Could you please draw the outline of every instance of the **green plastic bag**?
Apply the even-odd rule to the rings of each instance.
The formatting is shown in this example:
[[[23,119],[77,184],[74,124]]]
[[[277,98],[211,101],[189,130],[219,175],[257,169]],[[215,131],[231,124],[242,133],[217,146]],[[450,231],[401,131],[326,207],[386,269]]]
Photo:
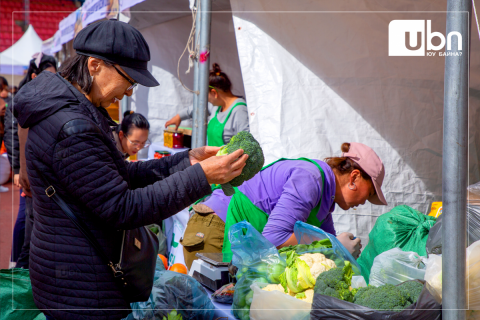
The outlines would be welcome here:
[[[368,285],[369,281],[370,271],[376,256],[384,252],[394,248],[399,248],[403,251],[412,251],[421,256],[427,256],[426,247],[426,243],[430,228],[436,223],[436,218],[431,216],[427,216],[416,210],[405,205],[401,205],[394,208],[389,212],[382,215],[378,218],[372,230],[369,234],[369,242],[363,251],[357,261],[361,268],[361,273]]]
[[[33,299],[31,283],[29,276],[29,271],[25,269],[16,269],[4,269],[0,270],[0,303],[1,309],[0,316],[0,320],[23,320],[27,319],[40,320],[46,320],[45,316],[36,306]]]

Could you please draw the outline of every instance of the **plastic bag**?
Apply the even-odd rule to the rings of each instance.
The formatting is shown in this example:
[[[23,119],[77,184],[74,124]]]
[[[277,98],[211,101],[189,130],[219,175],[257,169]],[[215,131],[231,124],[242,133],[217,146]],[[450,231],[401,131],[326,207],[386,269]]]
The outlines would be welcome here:
[[[249,319],[250,315],[250,308],[254,293],[250,286],[256,282],[278,284],[279,270],[281,274],[286,266],[286,261],[279,254],[275,246],[264,237],[251,225],[248,222],[244,221],[236,224],[231,227],[229,233],[229,238],[233,255],[232,264],[238,268],[236,285],[232,308],[233,314],[240,319]],[[294,229],[295,234],[300,244],[309,244],[313,241],[318,240],[329,239],[332,244],[332,248],[317,248],[310,251],[306,245],[304,253],[313,253],[318,252],[323,254],[328,258],[335,261],[338,266],[343,266],[345,260],[351,261],[354,274],[360,275],[360,270],[358,265],[355,260],[334,236],[329,234],[318,228],[314,227],[302,222],[296,222]],[[281,305],[276,306],[281,309]]]
[[[467,256],[466,265],[467,277],[466,281],[467,297],[468,304],[467,308],[471,310],[480,310],[480,240],[467,247]],[[425,276],[425,280],[434,288],[439,296],[442,297],[442,257],[439,255],[431,255],[427,261],[427,267]]]
[[[299,243],[300,244],[309,244],[313,242],[318,240],[329,239],[332,244],[332,249],[323,249],[317,252],[323,253],[328,258],[335,261],[336,267],[342,267],[345,265],[344,261],[350,261],[352,264],[352,269],[356,275],[360,275],[360,267],[356,260],[344,246],[340,243],[336,237],[328,233],[317,227],[298,221],[297,221],[295,225],[294,230],[295,236]]]
[[[424,279],[429,283],[432,288],[436,291],[440,298],[442,298],[442,255],[430,254],[426,262],[426,270]]]
[[[468,246],[477,241],[480,240],[480,204],[477,199],[474,201],[469,201],[467,204],[467,246]],[[426,244],[426,249],[428,254],[442,254],[442,228],[443,214],[437,220],[436,224],[431,228]]]
[[[154,296],[153,289],[147,301],[143,302],[136,302],[129,304],[131,305],[132,313],[123,320],[154,320],[155,318],[153,311],[154,307],[154,299],[153,294]],[[154,282],[160,277],[165,269],[164,265],[162,260],[157,256],[155,273],[154,276]]]
[[[379,311],[349,302],[331,297],[318,294],[314,295],[314,298],[310,315],[311,320],[329,319],[362,320],[375,320],[394,319],[399,320],[403,319],[416,320],[432,320],[441,319],[441,305],[434,289],[430,287],[428,283],[424,283],[423,289],[416,303],[409,306],[400,312],[388,311]]]
[[[29,274],[29,270],[16,268],[12,269],[4,269],[0,270],[0,320],[22,320],[26,319],[45,320],[45,316],[36,306],[34,302]]]
[[[154,314],[157,319],[161,319],[175,309],[177,313],[181,314],[184,320],[194,320],[213,319],[215,308],[208,295],[204,287],[194,278],[187,275],[171,271],[163,271],[158,280],[154,281],[153,287],[154,307]]]
[[[223,286],[214,292],[211,297],[212,299],[213,300],[220,303],[231,304],[233,303],[233,295],[235,290],[234,283],[230,283]]]
[[[295,298],[291,296],[278,291],[266,291],[261,289],[265,286],[265,284],[255,283],[250,286],[254,293],[250,311],[250,319],[255,320],[269,320],[273,319],[280,320],[291,320],[308,319],[312,304]]]
[[[467,188],[468,195],[467,200],[467,247],[480,239],[480,181],[478,183],[471,185]],[[431,229],[427,240],[426,247],[428,254],[442,254],[442,214]]]
[[[420,279],[418,280],[423,280],[425,276],[425,264],[426,258],[420,256],[414,252],[405,252],[397,248],[395,248],[382,253],[375,258],[370,273],[369,284],[377,287],[386,284],[391,284],[396,285],[406,281]]]
[[[355,289],[356,288],[367,287],[367,285],[365,279],[364,280],[363,276],[353,276],[351,282],[351,287]]]
[[[424,215],[420,212],[407,206],[403,205],[394,208],[389,212],[382,215],[378,218],[372,230],[369,234],[369,242],[363,251],[357,261],[361,268],[362,274],[367,282],[369,281],[371,267],[376,256],[393,248],[399,248],[405,251],[412,251],[421,256],[427,256],[426,243],[430,228],[434,225],[436,218]]]
[[[171,271],[166,271],[161,259],[157,257],[152,293],[146,302],[131,303],[132,313],[123,320],[150,320],[163,319],[163,316],[167,317],[170,312],[174,309],[182,316],[184,320],[192,319],[213,319],[215,308],[203,286],[195,279],[187,275]]]

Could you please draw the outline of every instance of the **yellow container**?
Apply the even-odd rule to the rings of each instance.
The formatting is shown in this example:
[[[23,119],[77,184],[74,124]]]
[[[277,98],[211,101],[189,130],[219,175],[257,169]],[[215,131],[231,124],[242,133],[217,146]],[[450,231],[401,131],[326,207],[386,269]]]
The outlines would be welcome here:
[[[429,216],[432,216],[438,218],[442,213],[442,202],[433,202],[431,208],[431,212],[430,210]]]
[[[164,146],[168,148],[173,148],[173,132],[168,130],[164,130]]]

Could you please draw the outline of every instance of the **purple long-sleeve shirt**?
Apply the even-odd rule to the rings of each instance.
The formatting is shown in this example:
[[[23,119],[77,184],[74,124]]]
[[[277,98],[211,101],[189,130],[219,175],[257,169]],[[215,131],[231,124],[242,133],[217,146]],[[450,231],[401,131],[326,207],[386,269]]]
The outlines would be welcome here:
[[[316,165],[302,160],[291,160],[279,162],[262,171],[253,178],[243,184],[239,188],[254,204],[270,216],[262,234],[275,246],[279,246],[288,240],[293,232],[296,221],[306,221],[312,209],[317,206],[322,194],[322,203],[317,215],[319,221],[324,220],[321,229],[336,236],[332,216],[335,205],[334,201],[335,189],[335,177],[331,168],[324,162],[315,160],[321,167],[325,174],[325,185],[322,191],[321,174]],[[215,190],[212,195],[203,203],[212,209],[225,222],[228,208],[231,197],[225,196],[222,190]]]

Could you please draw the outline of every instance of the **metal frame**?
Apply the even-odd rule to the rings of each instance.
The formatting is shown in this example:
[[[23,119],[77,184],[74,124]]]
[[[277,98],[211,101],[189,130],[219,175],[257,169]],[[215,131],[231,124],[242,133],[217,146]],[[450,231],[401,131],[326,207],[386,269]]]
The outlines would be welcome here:
[[[442,175],[443,218],[442,231],[443,236],[442,283],[442,302],[443,306],[442,315],[444,320],[458,320],[465,319],[467,306],[465,285],[466,273],[466,215],[468,160],[468,109],[470,38],[472,4],[470,0],[447,0],[447,10],[446,37],[452,31],[458,31],[462,36],[462,56],[445,56],[443,142]],[[458,51],[458,39],[454,36],[452,40],[452,52]]]
[[[199,54],[204,54],[205,58],[205,61],[201,62],[198,56],[195,62],[194,69],[194,91],[200,94],[194,94],[193,101],[193,117],[192,140],[192,149],[206,145],[206,137],[208,121],[207,115],[209,84],[209,69],[210,61],[209,57],[210,49],[211,27],[211,0],[197,0],[195,5],[197,6],[195,44],[199,39]]]

